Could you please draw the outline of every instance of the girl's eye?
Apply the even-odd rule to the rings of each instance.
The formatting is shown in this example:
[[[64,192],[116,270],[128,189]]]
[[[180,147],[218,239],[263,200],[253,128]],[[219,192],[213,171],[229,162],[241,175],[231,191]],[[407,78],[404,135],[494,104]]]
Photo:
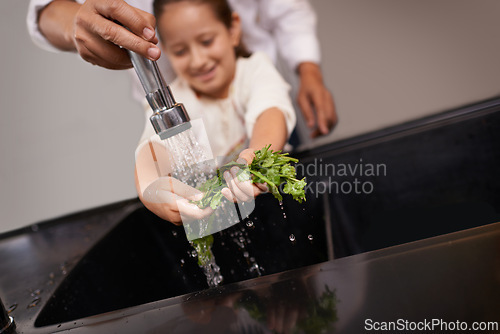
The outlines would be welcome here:
[[[213,38],[208,38],[210,39],[205,39],[201,41],[202,45],[207,46],[211,45],[213,41]]]
[[[186,53],[186,49],[183,48],[183,49],[174,50],[173,53],[176,56],[181,56],[185,54]]]

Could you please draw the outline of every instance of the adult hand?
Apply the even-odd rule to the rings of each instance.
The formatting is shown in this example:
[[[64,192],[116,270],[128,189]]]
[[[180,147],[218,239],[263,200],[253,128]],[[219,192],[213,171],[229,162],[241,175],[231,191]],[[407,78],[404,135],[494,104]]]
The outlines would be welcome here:
[[[76,50],[83,59],[95,65],[111,69],[126,69],[132,66],[129,56],[123,48],[133,51],[151,60],[158,60],[161,52],[157,45],[158,41],[155,32],[156,22],[154,16],[129,5],[123,0],[87,0],[81,5],[73,1],[63,0],[54,0],[40,13],[39,26],[41,31],[53,45],[63,50]]]
[[[225,172],[223,175],[228,187],[221,190],[222,194],[229,200],[233,202],[248,202],[260,194],[268,191],[266,184],[256,184],[251,182],[251,175],[247,175],[247,180],[242,181],[237,177],[241,169],[236,166]],[[255,156],[254,149],[249,148],[244,150],[240,153],[239,158],[236,162],[247,165],[250,164]]]
[[[328,134],[334,127],[338,120],[333,99],[331,94],[325,86],[323,82],[321,71],[318,65],[313,63],[305,62],[299,65],[298,70],[300,80],[300,84],[297,101],[305,119],[308,127],[312,130],[311,137],[314,138],[319,136]]]
[[[192,200],[199,200],[203,197],[203,193],[196,189],[187,185],[172,177],[167,176],[165,177],[160,177],[150,184],[139,197],[145,206],[151,211],[161,218],[171,222],[176,225],[180,225],[189,221],[197,219],[201,219],[210,215],[214,211],[209,207],[201,210],[197,205],[190,202]]]

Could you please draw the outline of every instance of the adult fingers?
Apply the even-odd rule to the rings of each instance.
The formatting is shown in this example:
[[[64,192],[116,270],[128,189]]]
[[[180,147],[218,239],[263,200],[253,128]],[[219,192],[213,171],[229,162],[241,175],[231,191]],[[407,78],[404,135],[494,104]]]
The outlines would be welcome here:
[[[136,35],[141,37],[147,41],[153,41],[155,38],[155,33],[156,21],[154,16],[130,5],[126,2],[122,0],[109,0],[105,1],[99,0],[93,2],[95,10],[101,15],[106,18],[117,21]]]
[[[306,89],[301,88],[298,94],[297,99],[297,103],[298,103],[304,117],[307,125],[309,128],[313,128],[315,123],[315,118],[314,113],[309,96],[309,95]]]
[[[124,27],[104,17],[96,15],[92,22],[84,22],[83,24],[93,25],[86,27],[104,40],[124,48],[135,52],[151,60],[157,60],[160,56],[161,52],[158,46],[151,42],[128,30]],[[144,28],[146,32],[150,28]]]
[[[74,37],[77,39],[76,47],[82,59],[94,65],[95,65],[110,69],[126,69],[131,67],[131,61],[125,50],[124,50],[109,42],[98,38],[90,37],[86,37],[82,34]]]
[[[87,0],[80,8],[75,17],[73,36],[76,48],[84,59],[94,64],[108,68],[118,69],[131,67],[131,63],[125,51],[119,48],[122,47],[136,52],[152,60],[157,60],[161,52],[155,44],[159,41],[154,33],[155,21],[153,16],[129,5],[124,0]],[[128,27],[130,31],[116,22],[116,20]]]
[[[329,128],[332,129],[335,127],[338,121],[338,118],[334,101],[332,94],[328,91],[326,91],[327,96],[326,99],[326,103],[325,108],[327,116],[327,120],[329,121]]]
[[[311,93],[311,102],[316,112],[317,128],[321,134],[327,134],[329,131],[325,111],[325,99],[324,101],[325,96],[324,91],[316,90]]]
[[[317,124],[317,128],[311,135],[313,138],[321,135],[325,135],[329,133],[337,123],[337,117],[334,104],[333,99],[329,91],[325,87],[321,90],[317,90],[314,94],[311,95],[311,101],[316,111]]]

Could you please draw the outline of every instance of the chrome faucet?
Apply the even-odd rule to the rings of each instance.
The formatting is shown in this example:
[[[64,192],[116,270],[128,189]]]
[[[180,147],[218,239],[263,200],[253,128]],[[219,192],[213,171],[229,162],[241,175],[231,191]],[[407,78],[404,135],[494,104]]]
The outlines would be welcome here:
[[[5,308],[1,299],[0,300],[0,334],[6,334],[13,333],[13,332],[15,328],[15,324],[12,317],[9,316]]]
[[[149,118],[156,132],[161,139],[165,139],[191,128],[190,119],[182,103],[176,103],[174,98],[170,90],[160,72],[157,63],[143,57],[132,51],[128,50],[133,66],[146,93],[146,98],[153,111],[153,115]]]

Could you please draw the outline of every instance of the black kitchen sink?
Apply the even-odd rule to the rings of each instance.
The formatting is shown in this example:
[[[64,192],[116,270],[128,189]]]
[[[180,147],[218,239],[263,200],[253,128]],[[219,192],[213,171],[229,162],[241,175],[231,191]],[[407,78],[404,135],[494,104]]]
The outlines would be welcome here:
[[[140,207],[127,216],[96,244],[78,263],[71,271],[45,305],[35,322],[35,326],[47,326],[182,295],[208,288],[206,276],[198,265],[194,249],[187,240],[183,227],[176,226],[157,217],[144,207]],[[324,230],[321,202],[312,198],[302,205],[294,205],[288,198],[280,205],[269,193],[258,198],[255,211],[246,220],[235,226],[214,235],[213,254],[224,278],[223,285],[261,276],[293,269],[328,260]]]

